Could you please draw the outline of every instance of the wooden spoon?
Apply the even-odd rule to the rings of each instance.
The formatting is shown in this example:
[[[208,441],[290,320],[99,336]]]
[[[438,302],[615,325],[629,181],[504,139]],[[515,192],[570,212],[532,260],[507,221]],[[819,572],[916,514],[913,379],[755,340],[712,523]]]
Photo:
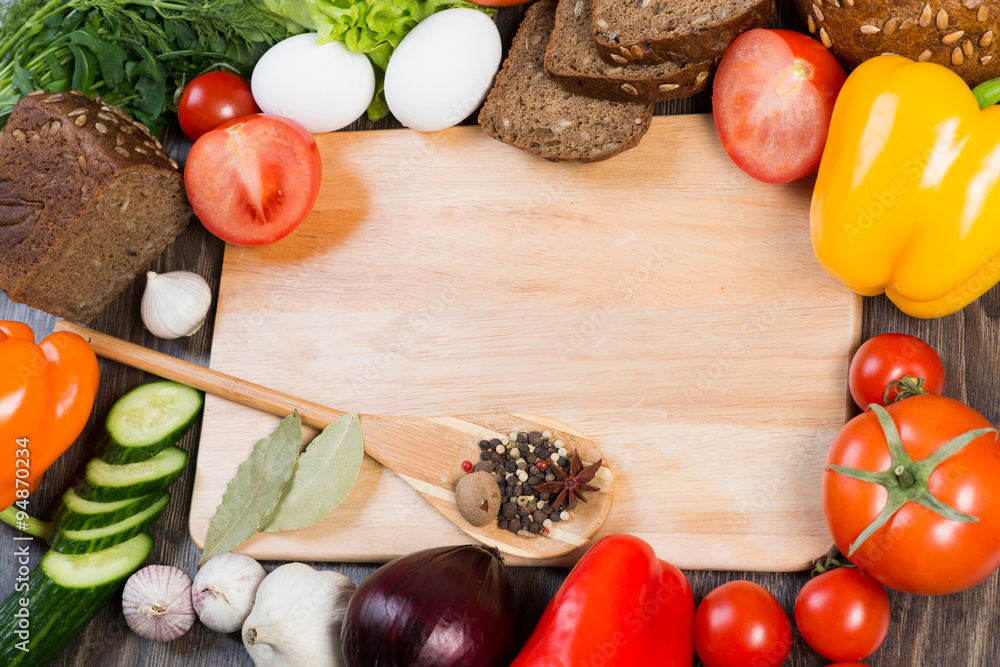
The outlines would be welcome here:
[[[567,451],[578,451],[585,464],[604,458],[596,445],[571,426],[548,418],[518,412],[434,417],[398,417],[360,414],[365,452],[391,470],[422,495],[437,511],[470,536],[505,553],[522,558],[550,558],[566,554],[586,544],[599,531],[610,511],[613,492],[613,474],[607,466],[601,466],[592,484],[601,490],[589,495],[586,503],[579,502],[568,521],[553,524],[549,536],[526,538],[498,528],[494,522],[482,528],[468,524],[459,513],[452,488],[463,473],[460,466],[463,460],[479,461],[481,439],[506,438],[510,432],[552,431],[553,437],[564,441]],[[67,321],[59,321],[54,329],[76,333],[88,340],[96,354],[235,402],[284,417],[298,409],[303,424],[322,429],[346,413],[120,340]]]

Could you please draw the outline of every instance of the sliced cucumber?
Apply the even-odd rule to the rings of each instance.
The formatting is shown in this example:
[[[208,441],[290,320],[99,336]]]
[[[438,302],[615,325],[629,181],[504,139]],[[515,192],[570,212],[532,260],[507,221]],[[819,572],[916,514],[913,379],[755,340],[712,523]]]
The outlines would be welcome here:
[[[84,499],[99,502],[110,502],[141,497],[150,494],[159,494],[166,490],[182,473],[189,456],[185,450],[172,446],[143,462],[121,465],[110,465],[97,458],[91,459],[86,466],[84,476],[78,483],[76,489],[77,495]]]
[[[84,530],[67,530],[58,524],[50,539],[50,547],[58,552],[66,554],[84,554],[104,550],[125,542],[143,532],[157,519],[167,506],[171,498],[170,492],[164,492],[154,504],[142,511],[124,520],[106,527]]]
[[[50,550],[42,558],[38,566],[15,589],[0,607],[0,664],[9,667],[31,667],[48,665],[59,655],[80,631],[114,595],[124,580],[141,567],[152,551],[154,541],[148,534],[141,534],[128,541],[106,550],[80,555],[66,555]]]
[[[203,405],[202,393],[192,388],[172,381],[155,381],[136,387],[114,403],[105,421],[106,432],[94,447],[96,455],[109,464],[121,464],[134,463],[149,459],[180,440],[198,417]]]
[[[86,530],[105,527],[122,521],[146,509],[158,501],[160,496],[156,494],[151,494],[137,498],[105,503],[86,500],[77,495],[74,489],[70,488],[64,494],[60,505],[55,514],[54,524],[63,530]]]

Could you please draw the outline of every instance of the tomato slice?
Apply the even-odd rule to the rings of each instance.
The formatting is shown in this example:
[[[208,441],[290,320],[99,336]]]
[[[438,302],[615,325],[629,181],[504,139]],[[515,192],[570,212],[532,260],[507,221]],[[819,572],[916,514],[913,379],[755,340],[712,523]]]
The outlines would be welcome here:
[[[747,174],[763,182],[782,183],[801,178],[817,170],[826,140],[836,98],[846,78],[845,72],[834,56],[817,41],[803,34],[786,30],[754,29],[743,34],[732,43],[719,65],[713,88],[713,113],[722,145],[733,161]]]
[[[244,246],[258,246],[268,244],[285,237],[297,228],[309,213],[317,197],[321,175],[321,159],[312,135],[293,120],[263,114],[255,114],[233,120],[201,136],[191,148],[185,168],[185,184],[194,212],[209,231],[229,243]]]

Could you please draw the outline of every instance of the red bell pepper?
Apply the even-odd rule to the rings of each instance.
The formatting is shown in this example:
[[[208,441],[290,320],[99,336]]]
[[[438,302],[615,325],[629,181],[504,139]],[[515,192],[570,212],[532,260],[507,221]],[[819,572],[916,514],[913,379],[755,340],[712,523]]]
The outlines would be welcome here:
[[[10,507],[17,501],[26,501],[44,473],[77,438],[87,423],[96,395],[99,374],[96,354],[81,336],[67,332],[53,333],[36,346],[31,328],[20,322],[0,321],[0,509],[8,508],[0,519],[8,522],[13,509],[25,511],[27,502],[19,502],[17,508]]]
[[[685,576],[674,566],[657,558],[652,548],[641,539],[629,535],[615,534],[603,538],[579,561],[546,609],[535,631],[510,667],[691,667],[694,658],[693,635],[694,602],[692,590]]]

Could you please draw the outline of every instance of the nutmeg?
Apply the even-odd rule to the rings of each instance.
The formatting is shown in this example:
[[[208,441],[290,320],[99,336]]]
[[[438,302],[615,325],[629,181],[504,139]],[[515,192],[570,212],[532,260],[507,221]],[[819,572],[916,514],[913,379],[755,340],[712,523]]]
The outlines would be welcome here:
[[[464,519],[474,526],[481,527],[485,526],[496,519],[501,505],[501,494],[497,482],[489,472],[479,471],[461,477],[455,487],[456,502],[459,512]]]

